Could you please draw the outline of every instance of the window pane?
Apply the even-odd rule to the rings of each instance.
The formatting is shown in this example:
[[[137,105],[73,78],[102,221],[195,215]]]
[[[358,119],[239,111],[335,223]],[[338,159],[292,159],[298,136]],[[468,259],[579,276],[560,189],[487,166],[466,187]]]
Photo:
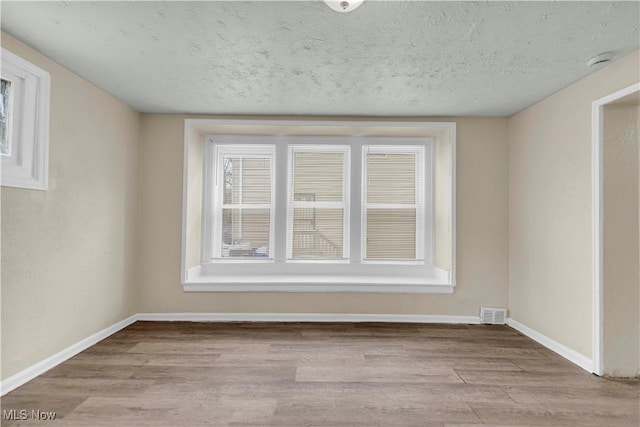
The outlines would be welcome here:
[[[269,252],[270,234],[270,209],[222,209],[222,246],[221,251],[222,257],[233,257],[266,258],[270,256]]]
[[[344,153],[294,152],[293,177],[293,201],[342,201],[343,183],[343,173]]]
[[[368,153],[366,156],[367,178],[367,186],[366,190],[367,198],[366,203],[409,204],[415,204],[415,154],[392,154]]]
[[[9,104],[10,100],[11,82],[4,79],[0,79],[0,154],[5,155],[10,155],[11,149],[10,126],[10,106]]]
[[[257,158],[250,158],[239,156],[223,156],[223,171],[225,184],[223,202],[225,204],[238,204],[265,203],[267,204],[271,202],[271,161],[269,157]]]
[[[343,259],[343,209],[295,208],[293,216],[293,230],[292,257],[295,259]]]
[[[366,259],[397,259],[416,260],[416,209],[367,209],[366,228]]]

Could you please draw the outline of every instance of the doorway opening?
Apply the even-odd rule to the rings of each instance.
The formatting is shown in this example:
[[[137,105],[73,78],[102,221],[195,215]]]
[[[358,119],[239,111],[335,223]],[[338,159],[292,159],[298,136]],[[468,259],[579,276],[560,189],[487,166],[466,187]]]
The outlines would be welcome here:
[[[640,144],[640,82],[593,102],[592,108],[593,138],[592,144],[593,176],[593,327],[592,334],[593,374],[620,377],[637,377],[640,373]]]

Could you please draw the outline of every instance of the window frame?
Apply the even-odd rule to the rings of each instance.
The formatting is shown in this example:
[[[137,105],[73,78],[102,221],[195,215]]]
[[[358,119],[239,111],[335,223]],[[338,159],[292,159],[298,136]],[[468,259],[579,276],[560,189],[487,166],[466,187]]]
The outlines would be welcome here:
[[[456,122],[362,120],[294,119],[188,118],[184,122],[184,137],[183,178],[181,282],[185,292],[326,292],[410,294],[451,294],[456,287]],[[445,252],[438,252],[449,256],[443,269],[433,264],[419,265],[368,265],[359,263],[360,236],[352,233],[360,232],[360,206],[354,206],[351,212],[352,230],[351,253],[352,263],[339,265],[284,263],[285,249],[275,253],[277,263],[256,264],[249,270],[237,263],[199,263],[202,252],[204,197],[204,154],[207,137],[214,135],[253,136],[262,135],[276,140],[276,183],[286,180],[287,160],[287,149],[279,138],[314,139],[340,141],[356,141],[364,139],[385,140],[427,139],[443,145],[447,163],[433,163],[433,174],[437,171],[445,187],[437,186],[447,193],[447,197],[438,199],[445,209],[448,228],[440,229],[440,239],[444,238]],[[286,210],[276,214],[275,232],[281,236],[285,234]],[[361,158],[351,155],[351,171],[361,171]],[[360,195],[361,183],[359,179],[350,186],[355,195]],[[286,194],[275,204],[286,207]],[[283,265],[292,267],[288,273],[276,267]]]
[[[6,136],[9,142],[9,152],[6,154],[0,152],[0,156],[12,157],[13,145],[12,141],[13,139],[13,128],[12,123],[14,119],[14,113],[11,108],[14,107],[14,100],[16,88],[15,82],[0,75],[0,79],[10,82],[10,90],[8,94],[7,103],[7,111],[5,113],[7,117],[7,122],[8,128],[6,134]]]
[[[209,136],[205,148],[205,181],[203,188],[205,192],[203,238],[202,263],[265,263],[274,262],[275,236],[274,232],[275,218],[275,165],[276,157],[275,144],[261,144],[255,138],[227,136]],[[269,157],[271,162],[270,173],[271,187],[270,204],[249,204],[253,209],[257,205],[264,205],[263,209],[270,209],[269,223],[269,257],[265,258],[240,257],[236,258],[229,257],[225,258],[221,256],[222,232],[222,210],[226,208],[223,201],[224,179],[220,162],[225,155],[236,155],[249,158],[254,157]],[[242,209],[241,205],[230,209]]]
[[[356,138],[252,135],[207,135],[205,139],[204,195],[203,214],[202,264],[216,263],[335,264],[383,265],[387,264],[408,265],[423,265],[433,262],[434,245],[433,194],[432,184],[434,170],[432,160],[433,138],[363,137]],[[343,259],[292,259],[292,231],[288,224],[296,204],[291,199],[293,176],[293,154],[295,149],[308,152],[344,152],[343,183]],[[416,202],[422,202],[419,210],[416,203],[416,254],[420,257],[415,260],[389,259],[365,259],[366,247],[366,150],[375,152],[416,154],[417,167],[415,177]],[[223,180],[220,162],[222,157],[227,154],[245,156],[268,156],[271,160],[271,189],[269,258],[222,257],[219,251],[221,240],[221,213],[223,206],[220,202],[220,190]],[[275,234],[276,215],[286,215],[284,244]],[[284,184],[276,177],[276,166],[284,160],[278,158],[278,152],[286,157],[286,173]],[[359,231],[359,246],[356,258],[351,257],[351,231],[357,227]],[[355,222],[351,214],[352,210],[359,211],[359,221]],[[360,191],[353,195],[352,186],[360,183]],[[360,158],[352,159],[351,152],[356,149]],[[276,255],[284,246],[284,260]],[[352,168],[352,160],[359,164],[359,169]],[[286,191],[278,191],[278,187],[285,187]],[[341,145],[337,141],[347,141]]]
[[[9,154],[0,156],[2,165],[1,186],[38,190],[48,190],[50,88],[50,77],[49,73],[6,49],[2,47],[2,78],[12,82],[12,89],[10,110],[11,120],[10,142],[11,146]],[[14,78],[6,76],[10,73]],[[15,93],[19,87],[19,93]]]
[[[432,153],[432,142],[422,145],[417,144],[409,145],[389,145],[363,144],[361,158],[362,162],[361,233],[361,264],[392,264],[407,265],[412,264],[423,265],[427,262],[432,262],[433,249],[429,250],[426,243],[432,248],[434,243],[433,232],[433,205],[432,178],[433,174]],[[416,259],[383,259],[367,258],[366,254],[367,246],[367,209],[406,209],[413,207],[416,211],[416,228],[415,232],[416,240],[415,246]],[[399,204],[367,203],[368,178],[367,157],[369,153],[380,154],[415,154],[415,203],[411,204]],[[428,223],[432,227],[426,227]],[[426,165],[430,166],[428,171]]]
[[[350,208],[352,203],[351,196],[351,170],[350,166],[351,158],[351,146],[342,144],[287,144],[287,217],[286,240],[286,263],[350,263]],[[343,154],[343,167],[342,198],[342,202],[318,202],[308,203],[307,206],[316,205],[320,208],[343,208],[343,255],[341,259],[297,258],[293,258],[293,226],[288,226],[293,224],[292,220],[294,213],[294,209],[306,206],[304,202],[297,202],[293,200],[293,188],[294,156],[295,152],[326,153],[339,153]]]

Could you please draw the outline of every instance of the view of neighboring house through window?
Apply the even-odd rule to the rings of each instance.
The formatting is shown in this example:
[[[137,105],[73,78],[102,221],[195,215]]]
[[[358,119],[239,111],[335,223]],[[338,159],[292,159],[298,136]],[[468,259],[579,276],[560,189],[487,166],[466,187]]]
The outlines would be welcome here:
[[[6,156],[11,155],[11,99],[12,85],[11,81],[4,79],[0,79],[0,154]]]
[[[214,233],[220,237],[214,241],[218,244],[214,247],[214,258],[256,258],[267,259],[271,256],[272,222],[272,189],[273,147],[253,145],[240,149],[236,146],[218,146],[216,161],[218,168],[215,202],[215,213],[216,221]]]
[[[294,145],[289,147],[288,214],[287,228],[288,232],[287,257],[294,260],[337,260],[348,259],[349,238],[348,215],[349,186],[348,171],[350,146]]]
[[[385,264],[431,264],[432,222],[431,175],[431,140],[414,138],[355,138],[347,142],[336,137],[244,136],[209,136],[206,149],[207,167],[204,254],[203,263],[227,261],[267,261],[278,264],[296,263]],[[304,271],[305,266],[290,266],[289,271]]]

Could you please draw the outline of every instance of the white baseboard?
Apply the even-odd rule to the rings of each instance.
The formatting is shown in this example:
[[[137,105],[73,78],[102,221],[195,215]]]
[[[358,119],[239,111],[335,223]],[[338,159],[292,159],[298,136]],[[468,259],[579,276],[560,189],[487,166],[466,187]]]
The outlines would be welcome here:
[[[34,365],[0,382],[0,396],[6,394],[72,357],[91,346],[137,321],[172,321],[215,322],[236,321],[259,322],[376,322],[419,323],[480,324],[479,316],[425,315],[376,314],[320,313],[137,313],[78,342]],[[515,329],[589,372],[593,372],[593,363],[591,359],[524,325],[509,317],[506,324]]]
[[[74,356],[93,345],[135,322],[137,319],[137,315],[133,315],[102,330],[80,341],[12,376],[0,382],[0,396],[4,395],[51,369]]]
[[[213,322],[237,321],[258,322],[384,322],[407,323],[437,323],[460,324],[480,324],[479,317],[475,316],[425,315],[368,314],[314,313],[137,313],[78,342],[34,365],[0,382],[0,396],[4,395],[60,364],[93,345],[137,321],[174,321]]]
[[[513,328],[546,347],[568,360],[587,371],[593,374],[593,361],[589,358],[538,332],[511,318],[507,318],[507,325]]]
[[[424,315],[375,314],[320,313],[139,313],[137,319],[143,321],[172,321],[215,322],[236,321],[259,322],[383,322],[406,323],[438,323],[461,324],[480,324],[479,316]]]

